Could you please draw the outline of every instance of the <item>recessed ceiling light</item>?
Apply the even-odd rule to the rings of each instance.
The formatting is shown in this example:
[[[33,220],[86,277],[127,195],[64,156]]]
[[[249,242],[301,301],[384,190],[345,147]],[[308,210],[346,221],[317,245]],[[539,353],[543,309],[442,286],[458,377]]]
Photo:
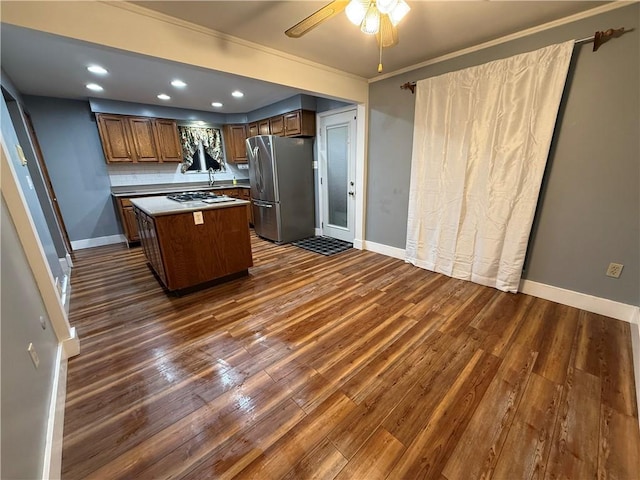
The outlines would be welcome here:
[[[102,91],[103,89],[104,88],[99,85],[94,83],[90,83],[86,85],[86,89],[87,88],[93,91]]]
[[[87,66],[87,70],[93,73],[101,75],[107,74],[108,72],[106,69],[98,65],[92,65],[88,67]]]
[[[171,97],[169,95],[162,93],[158,95],[157,94],[157,98],[161,99],[162,100],[169,100]]]
[[[177,79],[171,82],[171,85],[175,87],[181,88],[186,87],[187,84],[181,80]]]
[[[222,107],[224,105],[220,102],[212,102],[211,106],[218,108]]]
[[[243,92],[236,90],[237,91],[233,91],[232,94],[233,97],[240,98],[244,96]]]

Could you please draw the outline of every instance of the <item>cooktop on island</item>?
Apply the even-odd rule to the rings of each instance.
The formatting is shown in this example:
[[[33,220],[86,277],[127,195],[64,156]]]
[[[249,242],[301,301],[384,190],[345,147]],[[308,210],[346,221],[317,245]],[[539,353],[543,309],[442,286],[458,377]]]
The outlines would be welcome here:
[[[216,203],[220,202],[233,201],[234,199],[225,195],[219,195],[212,192],[184,192],[182,193],[176,193],[168,195],[167,194],[167,198],[179,202],[187,202],[198,201],[206,203]]]

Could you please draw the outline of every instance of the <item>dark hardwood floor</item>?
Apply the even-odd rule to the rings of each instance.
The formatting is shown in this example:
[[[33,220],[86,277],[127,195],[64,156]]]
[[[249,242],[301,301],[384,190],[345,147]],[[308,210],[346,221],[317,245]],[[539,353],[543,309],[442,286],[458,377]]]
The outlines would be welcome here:
[[[514,295],[422,270],[396,259],[353,249],[327,258],[292,246],[280,246],[252,237],[254,265],[249,276],[180,297],[167,295],[149,270],[140,248],[104,247],[76,252],[72,278],[71,319],[81,338],[81,354],[69,361],[63,456],[63,479],[255,478],[260,479],[463,479],[596,478],[639,479],[640,444],[629,328],[626,323],[521,294]]]

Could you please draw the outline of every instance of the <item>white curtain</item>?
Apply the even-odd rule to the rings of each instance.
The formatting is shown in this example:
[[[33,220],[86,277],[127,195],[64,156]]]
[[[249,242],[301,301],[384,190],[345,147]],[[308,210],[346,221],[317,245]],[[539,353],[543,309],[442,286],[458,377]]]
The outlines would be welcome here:
[[[570,41],[535,51],[417,82],[417,87],[406,249],[406,260],[420,267],[507,291],[517,291],[542,178],[574,44]]]

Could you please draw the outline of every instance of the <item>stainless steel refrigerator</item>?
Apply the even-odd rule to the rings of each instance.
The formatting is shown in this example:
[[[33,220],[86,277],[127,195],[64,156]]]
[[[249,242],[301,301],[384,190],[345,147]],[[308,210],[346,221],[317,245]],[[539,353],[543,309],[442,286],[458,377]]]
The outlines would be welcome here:
[[[313,236],[315,232],[315,213],[313,173],[313,138],[291,138],[268,135],[259,135],[246,139],[248,157],[252,207],[254,216],[254,228],[257,235],[278,243],[286,243]]]

